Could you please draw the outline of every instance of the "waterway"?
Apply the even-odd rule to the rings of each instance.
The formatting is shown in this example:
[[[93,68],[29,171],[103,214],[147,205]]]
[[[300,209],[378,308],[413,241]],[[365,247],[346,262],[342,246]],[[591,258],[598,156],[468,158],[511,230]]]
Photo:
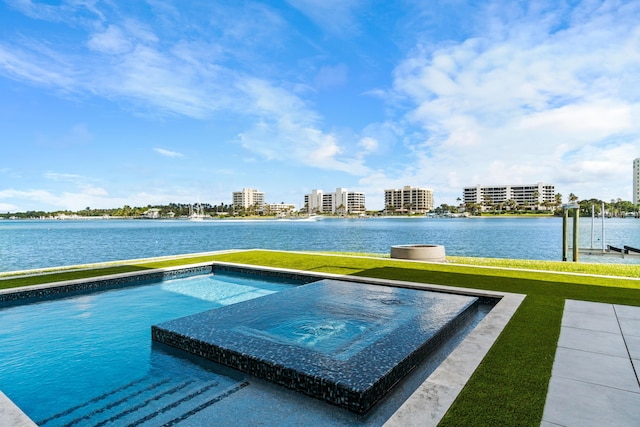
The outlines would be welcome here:
[[[198,221],[176,220],[0,220],[0,272],[212,251],[218,250],[259,248],[283,250],[358,252],[388,254],[392,245],[411,244],[444,244],[447,255],[523,259],[562,260],[562,218],[495,218],[491,217],[471,218],[439,218],[413,217],[408,218],[326,218],[319,220],[212,220]],[[614,219],[605,220],[605,245],[640,247],[640,219]],[[579,247],[602,247],[602,231],[600,219],[595,220],[592,240],[592,218],[581,218],[579,222]],[[586,262],[611,262],[640,263],[640,257],[625,257],[580,256],[580,260]],[[571,233],[572,223],[570,218],[568,227]]]

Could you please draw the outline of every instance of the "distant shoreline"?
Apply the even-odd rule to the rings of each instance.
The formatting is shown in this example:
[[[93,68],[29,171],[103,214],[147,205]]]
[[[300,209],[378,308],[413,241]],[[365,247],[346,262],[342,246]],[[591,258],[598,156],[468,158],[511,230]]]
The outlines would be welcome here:
[[[192,220],[187,217],[176,217],[178,218],[164,217],[155,218],[143,217],[107,216],[79,216],[24,218],[16,217],[0,217],[0,221],[54,221],[113,220],[164,221],[193,222],[195,223],[221,221],[303,221],[345,219],[457,219],[476,219],[493,218],[498,219],[525,218],[559,218],[559,216],[551,214],[485,214],[481,215],[432,216],[424,215],[387,215],[365,216],[352,215],[344,216],[319,215],[315,217],[296,216],[292,217],[236,216],[209,217],[198,220]]]

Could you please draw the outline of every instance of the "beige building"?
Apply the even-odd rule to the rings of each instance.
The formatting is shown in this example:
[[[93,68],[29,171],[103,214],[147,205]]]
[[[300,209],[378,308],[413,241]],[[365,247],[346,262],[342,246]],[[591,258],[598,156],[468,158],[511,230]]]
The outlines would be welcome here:
[[[259,210],[263,209],[264,205],[264,193],[254,189],[243,188],[243,191],[233,192],[232,195],[232,204],[237,207],[246,209],[251,207],[255,207]]]
[[[274,214],[278,215],[283,214],[288,214],[293,212],[297,209],[294,204],[277,203],[270,203],[264,205],[264,211],[267,215]]]
[[[363,214],[366,212],[365,203],[365,197],[364,193],[358,192],[351,192],[344,188],[337,188],[334,193],[325,193],[321,190],[314,190],[309,194],[305,195],[304,201],[309,213],[354,214]]]
[[[385,212],[389,213],[393,212],[410,214],[415,213],[427,213],[433,209],[433,191],[430,189],[406,186],[401,189],[391,189],[385,190]]]
[[[474,187],[465,187],[463,191],[464,195],[463,200],[465,204],[474,204],[481,205],[483,210],[492,210],[495,205],[502,204],[506,210],[511,202],[521,209],[545,209],[545,204],[549,205],[555,203],[555,189],[554,185],[540,183],[529,185],[510,185],[484,186],[478,185]]]

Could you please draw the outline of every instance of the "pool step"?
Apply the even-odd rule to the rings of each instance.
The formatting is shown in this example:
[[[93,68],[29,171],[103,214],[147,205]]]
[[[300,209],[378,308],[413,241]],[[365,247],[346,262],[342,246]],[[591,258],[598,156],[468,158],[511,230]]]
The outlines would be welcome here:
[[[101,395],[95,397],[82,404],[67,409],[44,420],[37,421],[38,426],[53,425],[64,425],[68,424],[68,420],[79,417],[78,414],[85,413],[87,408],[92,408],[96,405],[101,405],[105,402],[109,402],[130,394],[134,394],[146,388],[151,389],[160,385],[156,378],[154,384],[151,377],[144,377],[136,380]],[[159,383],[171,381],[169,379],[164,379]]]
[[[206,408],[237,392],[249,384],[245,381],[222,390],[212,384],[196,390],[180,399],[170,403],[143,417],[126,424],[129,426],[173,426]]]
[[[92,399],[81,405],[71,408],[38,423],[41,427],[62,426],[101,426],[124,425],[132,426],[143,425],[169,425],[199,411],[244,387],[247,382],[237,383],[224,377],[209,373],[209,375],[180,376],[180,378],[159,378],[149,376]]]

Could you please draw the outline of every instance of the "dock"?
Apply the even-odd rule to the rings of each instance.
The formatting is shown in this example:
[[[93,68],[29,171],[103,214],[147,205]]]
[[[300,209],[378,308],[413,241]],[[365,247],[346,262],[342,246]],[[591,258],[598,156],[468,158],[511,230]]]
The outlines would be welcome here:
[[[625,245],[621,247],[609,245],[607,245],[605,249],[599,248],[578,248],[578,252],[583,255],[604,256],[610,257],[629,258],[640,258],[640,249],[633,247]]]

